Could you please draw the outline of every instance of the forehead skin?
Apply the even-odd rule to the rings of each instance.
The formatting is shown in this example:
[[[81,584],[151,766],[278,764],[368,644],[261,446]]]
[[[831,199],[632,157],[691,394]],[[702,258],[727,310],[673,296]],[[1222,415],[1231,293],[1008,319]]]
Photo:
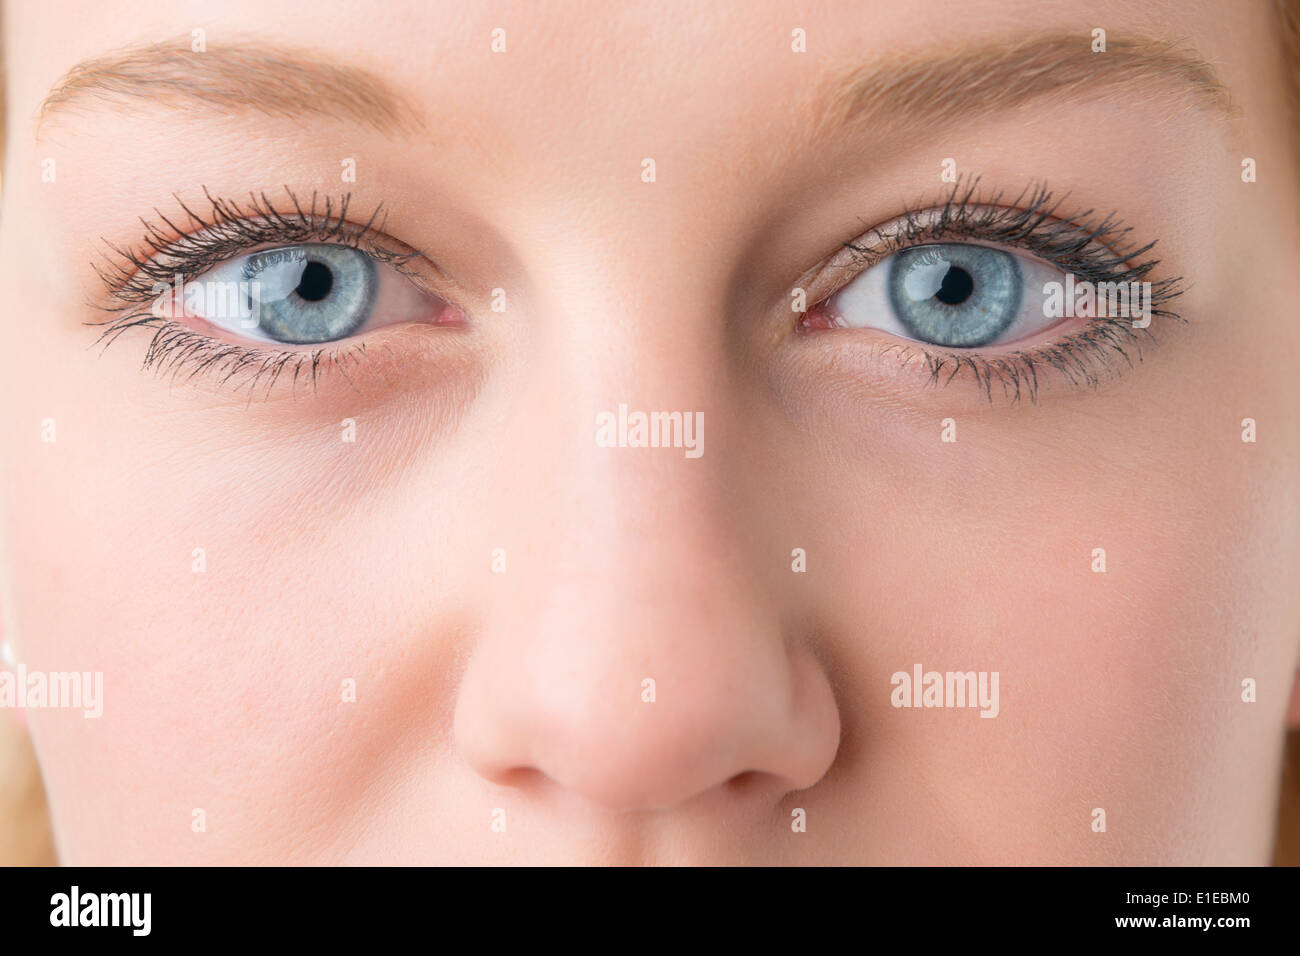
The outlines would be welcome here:
[[[774,4],[400,4],[284,3],[86,4],[5,4],[9,108],[0,276],[12,299],[0,359],[0,451],[18,463],[0,483],[6,631],[32,666],[104,670],[109,697],[103,719],[36,711],[30,717],[66,862],[736,861],[1261,863],[1269,853],[1279,745],[1300,635],[1297,384],[1295,169],[1270,4],[1099,2],[1081,24],[1076,3],[1044,1]],[[1046,385],[1040,406],[988,405],[968,385],[926,390],[859,360],[841,338],[797,349],[773,329],[797,279],[862,230],[942,195],[942,160],[1012,193],[1042,179],[1103,212],[1115,209],[1190,282],[1180,325],[1140,367],[1095,392]],[[344,160],[356,159],[358,198],[390,206],[389,232],[429,253],[453,280],[478,328],[464,355],[430,351],[314,400],[256,404],[139,373],[140,343],[98,355],[82,326],[98,241],[138,242],[139,219],[177,193],[334,189]],[[1172,89],[1104,89],[925,128],[894,121],[832,129],[809,118],[830,78],[917,53],[1092,28],[1184,42],[1213,66],[1236,107],[1229,118]],[[209,50],[254,38],[378,76],[416,115],[388,131],[347,120],[83,101],[36,125],[45,96],[76,63],[117,48],[187,36],[202,27]],[[806,793],[714,792],[652,814],[705,771],[678,758],[770,711],[789,717],[791,750],[835,759]],[[696,463],[600,454],[587,423],[622,401],[634,408],[705,409],[709,449]],[[889,675],[916,665],[1002,674],[999,718],[891,709]],[[615,692],[657,678],[655,722]],[[336,440],[344,417],[372,436],[356,456]],[[340,711],[335,688],[347,676],[365,690],[356,709]],[[504,805],[514,828],[494,843],[488,815]],[[814,825],[790,843],[792,808],[807,807]],[[197,843],[188,823],[195,806],[217,823]],[[510,551],[508,575],[487,573],[495,546]],[[61,425],[53,450],[36,440],[47,417]],[[809,573],[789,574],[791,548],[809,551]],[[487,306],[496,287],[511,294],[505,320]],[[189,574],[192,548],[211,556],[206,577]],[[1259,703],[1239,704],[1242,678],[1258,681]],[[1240,442],[1244,417],[1259,421],[1259,443]],[[959,442],[938,444],[945,418],[957,420]],[[1111,813],[1108,834],[1090,830],[1095,807]],[[1107,549],[1110,571],[1090,573],[1095,547]],[[1256,159],[1258,182],[1242,183],[1242,158]],[[793,29],[806,31],[807,53],[791,52]]]

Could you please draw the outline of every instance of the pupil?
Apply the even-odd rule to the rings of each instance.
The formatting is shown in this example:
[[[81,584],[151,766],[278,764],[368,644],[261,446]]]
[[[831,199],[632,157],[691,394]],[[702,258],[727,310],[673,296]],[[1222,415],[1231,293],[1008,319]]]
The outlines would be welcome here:
[[[969,272],[963,269],[955,267],[950,267],[943,277],[939,290],[935,294],[935,298],[948,305],[957,305],[965,301],[972,293],[974,286],[973,280]]]
[[[303,272],[299,283],[295,290],[300,297],[307,301],[315,302],[325,298],[331,291],[333,280],[331,271],[326,265],[313,261],[309,261]]]

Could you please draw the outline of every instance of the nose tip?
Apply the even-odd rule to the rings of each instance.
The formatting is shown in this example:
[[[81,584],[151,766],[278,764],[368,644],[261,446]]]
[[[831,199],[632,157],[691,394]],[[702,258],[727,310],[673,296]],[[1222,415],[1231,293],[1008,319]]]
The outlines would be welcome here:
[[[570,670],[569,679],[529,680],[530,692],[487,697],[488,683],[475,681],[472,666],[456,710],[456,736],[463,756],[478,774],[496,784],[537,791],[553,786],[603,809],[618,811],[661,811],[676,808],[704,795],[735,801],[778,800],[785,793],[813,786],[833,763],[839,740],[839,717],[830,687],[819,665],[803,647],[781,648],[779,673],[762,674],[740,663],[651,681],[630,672],[623,680],[586,679]]]

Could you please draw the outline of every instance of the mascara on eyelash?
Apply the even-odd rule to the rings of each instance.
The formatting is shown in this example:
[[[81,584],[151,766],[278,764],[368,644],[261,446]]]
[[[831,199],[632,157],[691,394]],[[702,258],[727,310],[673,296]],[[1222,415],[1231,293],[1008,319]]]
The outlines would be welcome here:
[[[146,234],[139,248],[124,248],[103,240],[111,253],[104,262],[91,264],[109,294],[108,312],[120,306],[147,302],[156,296],[154,284],[171,282],[177,273],[191,279],[239,253],[264,243],[335,243],[364,250],[377,260],[401,270],[422,255],[418,250],[395,248],[383,233],[386,216],[385,204],[379,202],[362,224],[348,218],[353,198],[349,192],[337,198],[312,192],[310,205],[305,207],[288,185],[283,188],[293,211],[281,212],[265,193],[250,193],[246,204],[213,196],[206,186],[202,190],[210,210],[200,214],[178,196],[173,196],[188,220],[188,230],[177,225],[171,218],[155,208],[155,214],[163,226],[142,219]]]
[[[1057,199],[1046,185],[1031,185],[1007,203],[1001,190],[984,199],[979,196],[979,177],[955,184],[940,207],[917,203],[887,225],[871,229],[856,240],[842,243],[859,264],[873,265],[889,255],[924,243],[964,238],[999,243],[1023,249],[1091,285],[1142,286],[1144,321],[1132,323],[1113,316],[1098,316],[1080,330],[1055,341],[1008,353],[981,353],[977,349],[953,350],[918,342],[894,342],[885,350],[896,354],[904,365],[917,360],[928,373],[928,385],[948,385],[963,371],[970,372],[986,401],[993,403],[996,385],[1014,405],[1027,398],[1036,404],[1042,369],[1058,372],[1070,387],[1098,387],[1120,358],[1130,368],[1143,361],[1142,342],[1154,345],[1158,341],[1149,326],[1152,316],[1183,323],[1180,315],[1162,306],[1183,293],[1181,275],[1150,282],[1146,278],[1161,262],[1153,257],[1130,264],[1151,252],[1157,242],[1138,244],[1129,239],[1132,230],[1113,213],[1091,224],[1092,208],[1067,217],[1059,214],[1067,195]]]
[[[188,220],[189,233],[156,208],[159,225],[142,219],[146,235],[138,248],[124,248],[103,240],[111,254],[92,266],[107,292],[107,301],[88,303],[109,316],[87,324],[101,329],[96,344],[106,348],[130,328],[147,328],[153,330],[141,368],[176,375],[189,366],[189,379],[204,371],[216,373],[222,385],[238,380],[253,393],[264,380],[268,392],[281,377],[308,378],[315,389],[323,371],[337,371],[351,384],[346,368],[366,357],[365,345],[342,343],[308,350],[238,345],[216,339],[172,318],[172,308],[159,309],[160,291],[172,303],[193,279],[258,245],[324,243],[356,249],[404,274],[413,275],[408,265],[423,254],[409,247],[398,248],[383,231],[386,219],[384,203],[377,204],[363,223],[350,220],[351,194],[321,197],[315,190],[306,207],[289,186],[283,187],[292,211],[280,211],[265,193],[250,193],[247,203],[217,197],[205,186],[201,189],[210,209],[201,214],[177,195],[172,195]]]
[[[1091,208],[1065,217],[1060,211],[1069,194],[1057,198],[1045,184],[1032,184],[1008,202],[1002,190],[986,198],[979,197],[980,178],[955,184],[939,208],[916,203],[887,226],[871,229],[862,237],[842,245],[867,261],[915,245],[958,236],[1015,246],[1035,255],[1084,281],[1121,283],[1142,282],[1161,262],[1152,257],[1129,265],[1155,248],[1156,240],[1138,245],[1131,240],[1132,227],[1126,226],[1114,212],[1093,223]],[[1182,295],[1182,276],[1170,276],[1151,283],[1153,315],[1178,318],[1176,313],[1154,307]],[[880,248],[859,245],[865,237],[873,237]]]
[[[1055,218],[1060,203],[1045,186],[1027,188],[1010,206],[1002,204],[1002,192],[984,200],[977,198],[978,179],[963,188],[958,183],[938,210],[917,206],[895,221],[894,229],[878,228],[868,233],[883,250],[848,242],[843,245],[865,260],[940,237],[981,238],[1022,248],[1086,278],[1104,281],[1141,280],[1160,262],[1153,259],[1130,267],[1127,262],[1152,250],[1154,242],[1133,249],[1125,240],[1130,231],[1112,214],[1093,227],[1077,224],[1092,214],[1092,209],[1068,219]],[[170,277],[180,263],[194,276],[254,244],[265,242],[300,242],[324,238],[355,246],[368,239],[383,208],[378,207],[364,227],[349,224],[346,215],[350,194],[335,203],[327,197],[318,218],[316,193],[307,211],[286,186],[295,214],[279,214],[265,196],[251,195],[248,209],[203,191],[213,209],[206,220],[177,199],[199,233],[176,240],[149,224],[144,255],[113,248],[124,261],[99,273],[120,304],[148,302],[160,276]],[[919,348],[898,350],[907,360],[918,356],[929,371],[931,383],[949,384],[962,369],[969,369],[991,403],[995,381],[1015,403],[1026,393],[1036,403],[1040,367],[1060,371],[1071,385],[1099,385],[1102,371],[1113,357],[1120,356],[1130,365],[1143,359],[1136,334],[1122,324],[1099,320],[1076,334],[1035,349],[997,356]],[[155,329],[144,366],[175,371],[190,363],[196,371],[220,370],[223,382],[250,371],[253,386],[265,376],[271,384],[290,367],[295,380],[309,364],[313,386],[322,368],[336,367],[342,353],[354,360],[365,348],[323,348],[310,352],[257,349],[220,342],[175,322],[137,311],[106,323],[100,341],[110,342],[128,328],[144,325]],[[1180,277],[1153,282],[1152,303],[1164,303],[1181,294]],[[389,254],[388,262],[400,264],[419,254]],[[1152,314],[1182,321],[1174,312],[1154,307]],[[182,231],[159,212],[161,220],[178,235]],[[373,254],[382,261],[384,250],[375,247]],[[1141,330],[1152,343],[1156,340],[1147,328]]]

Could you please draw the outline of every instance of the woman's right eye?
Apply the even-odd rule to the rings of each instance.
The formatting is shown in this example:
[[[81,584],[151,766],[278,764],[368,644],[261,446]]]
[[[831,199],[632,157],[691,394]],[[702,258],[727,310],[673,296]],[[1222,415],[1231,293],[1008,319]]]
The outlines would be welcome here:
[[[226,261],[192,280],[155,284],[154,314],[164,318],[197,320],[246,340],[293,345],[320,345],[336,342],[379,327],[417,322],[446,323],[460,316],[453,307],[417,287],[407,276],[361,249],[337,243],[305,243],[255,251]]]

